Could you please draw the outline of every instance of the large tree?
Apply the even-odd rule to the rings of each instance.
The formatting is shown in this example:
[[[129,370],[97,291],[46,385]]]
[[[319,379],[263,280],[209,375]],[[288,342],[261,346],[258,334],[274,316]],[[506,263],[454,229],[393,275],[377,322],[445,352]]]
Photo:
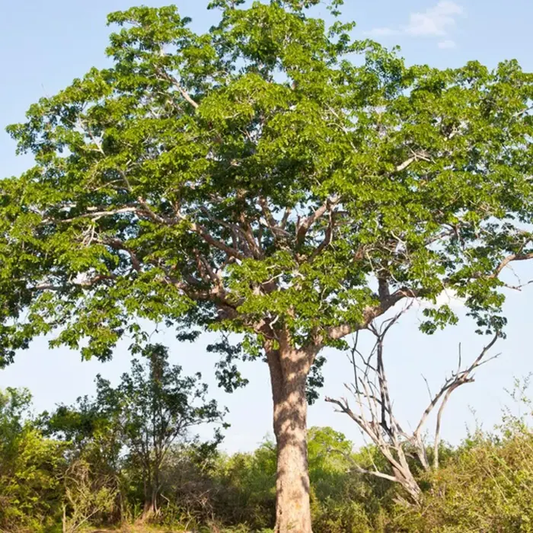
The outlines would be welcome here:
[[[274,0],[245,7],[243,0],[214,0],[209,7],[221,9],[220,23],[204,34],[194,33],[175,7],[137,8],[109,15],[109,22],[120,26],[107,51],[113,66],[93,70],[56,95],[31,106],[25,123],[9,128],[21,151],[33,153],[36,165],[21,176],[0,181],[0,342],[6,362],[37,335],[57,332],[54,343],[81,349],[85,356],[109,357],[116,342],[125,334],[141,335],[142,319],[165,322],[186,336],[204,328],[240,333],[246,353],[266,359],[271,376],[275,434],[278,448],[277,531],[311,532],[306,442],[306,382],[310,371],[323,361],[319,353],[326,346],[341,346],[344,338],[407,297],[435,298],[445,287],[461,295],[483,330],[501,326],[501,272],[508,263],[533,257],[529,224],[533,214],[531,105],[533,78],[511,60],[491,71],[474,61],[459,69],[439,70],[424,66],[406,66],[401,58],[370,41],[353,41],[352,26],[337,19],[340,0],[331,2],[331,26],[308,12],[321,0]],[[448,306],[427,311],[426,331],[456,319]]]

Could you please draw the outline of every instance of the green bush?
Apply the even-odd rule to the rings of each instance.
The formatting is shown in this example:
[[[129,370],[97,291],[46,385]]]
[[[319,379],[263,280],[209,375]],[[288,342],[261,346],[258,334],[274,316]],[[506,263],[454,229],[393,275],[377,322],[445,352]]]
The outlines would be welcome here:
[[[46,438],[34,427],[28,418],[31,396],[28,391],[9,388],[0,392],[0,531],[9,532],[21,532],[25,531],[35,533],[47,530],[60,520],[62,495],[61,477],[65,467],[64,444]]]
[[[396,522],[408,531],[443,532],[469,532],[474,531],[507,532],[533,532],[533,433],[526,427],[507,427],[503,435],[478,434],[474,441],[467,442],[457,450],[453,458],[430,478],[431,488],[426,494],[420,510],[404,516]]]

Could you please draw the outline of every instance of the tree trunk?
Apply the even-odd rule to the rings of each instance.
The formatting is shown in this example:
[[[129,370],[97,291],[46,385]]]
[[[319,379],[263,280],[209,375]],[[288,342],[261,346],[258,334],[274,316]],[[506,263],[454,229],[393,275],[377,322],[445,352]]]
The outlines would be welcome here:
[[[311,521],[307,448],[307,414],[306,381],[313,357],[305,352],[282,347],[278,350],[266,351],[270,370],[274,408],[274,429],[277,445],[276,520],[275,533],[312,533]]]
[[[393,465],[394,476],[398,481],[401,486],[405,489],[411,498],[412,502],[417,505],[421,502],[422,494],[420,487],[413,474],[405,457],[401,457],[400,462],[402,466],[401,470]],[[403,456],[403,449],[401,453]]]
[[[141,521],[142,523],[146,522],[150,520],[154,517],[155,513],[152,500],[150,499],[145,499],[143,507],[143,511],[141,517]]]
[[[144,522],[148,521],[154,517],[157,513],[157,492],[152,484],[146,484],[144,491],[144,499],[143,512],[141,517],[141,521]]]

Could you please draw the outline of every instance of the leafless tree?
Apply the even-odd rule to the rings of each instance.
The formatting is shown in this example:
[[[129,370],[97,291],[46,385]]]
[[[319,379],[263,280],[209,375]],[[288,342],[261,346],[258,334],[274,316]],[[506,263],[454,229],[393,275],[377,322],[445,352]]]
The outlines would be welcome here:
[[[359,334],[355,336],[353,346],[348,356],[354,375],[352,384],[345,384],[353,399],[354,409],[346,398],[326,398],[326,401],[337,406],[337,411],[347,414],[370,439],[386,459],[391,468],[391,473],[383,472],[374,465],[374,469],[366,469],[354,463],[354,468],[359,472],[375,476],[399,483],[407,492],[415,504],[420,503],[422,492],[411,467],[413,457],[424,470],[438,469],[439,463],[439,454],[441,423],[444,410],[453,391],[463,385],[474,381],[474,373],[479,367],[497,356],[487,357],[500,335],[498,331],[468,367],[462,367],[461,347],[459,347],[459,359],[457,368],[446,380],[438,392],[434,395],[430,393],[430,402],[423,412],[414,431],[405,431],[394,413],[384,361],[384,340],[391,328],[405,312],[407,307],[404,311],[378,325],[371,323],[367,329],[375,336],[375,345],[367,356],[358,347]],[[433,412],[436,412],[433,443],[433,458],[428,457],[428,446],[424,438],[424,431],[427,425],[428,419]]]

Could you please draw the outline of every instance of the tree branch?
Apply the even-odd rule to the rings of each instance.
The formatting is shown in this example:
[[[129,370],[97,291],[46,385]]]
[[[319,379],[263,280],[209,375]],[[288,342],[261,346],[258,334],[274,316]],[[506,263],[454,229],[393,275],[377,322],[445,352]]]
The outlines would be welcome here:
[[[434,462],[433,467],[436,469],[439,465],[439,455],[440,433],[442,414],[452,392],[462,385],[473,382],[472,372],[488,360],[484,360],[487,354],[493,347],[500,337],[500,332],[496,332],[490,342],[484,347],[479,355],[469,367],[463,371],[458,371],[451,384],[447,387],[445,395],[438,411],[436,425],[434,443]]]
[[[431,160],[426,152],[414,152],[411,150],[413,154],[412,156],[400,164],[395,168],[396,172],[400,172],[406,169],[413,163],[420,160],[430,162]]]
[[[327,329],[327,337],[332,340],[338,340],[358,330],[366,328],[373,320],[382,315],[395,305],[398,302],[404,298],[416,298],[420,296],[420,293],[411,289],[404,287],[396,291],[382,300],[379,305],[366,308],[363,314],[363,321],[358,324],[346,324],[332,327]]]
[[[329,210],[340,202],[340,197],[336,196],[328,197],[325,202],[309,216],[299,222],[297,226],[296,233],[296,245],[299,246],[302,244],[305,239],[307,233],[313,224]]]
[[[169,81],[178,91],[182,96],[195,110],[198,109],[199,105],[189,94],[178,81],[175,77],[169,74],[165,71],[161,69],[157,68],[156,70],[159,75],[163,77],[167,81]]]
[[[492,278],[497,278],[504,268],[510,263],[516,261],[521,261],[526,260],[533,259],[533,252],[524,254],[522,253],[516,254],[512,254],[506,257],[497,267],[493,274],[488,277]]]

